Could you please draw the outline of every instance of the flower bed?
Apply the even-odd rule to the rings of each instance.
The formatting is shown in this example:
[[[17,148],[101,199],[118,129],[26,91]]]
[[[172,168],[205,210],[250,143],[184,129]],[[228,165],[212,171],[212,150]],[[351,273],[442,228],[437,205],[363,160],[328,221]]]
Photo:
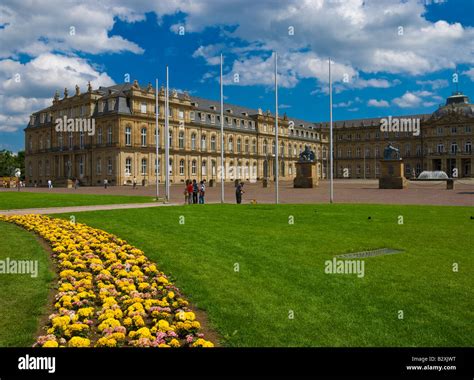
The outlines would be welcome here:
[[[40,336],[34,346],[47,347],[117,347],[124,346],[147,347],[213,347],[213,343],[204,339],[200,324],[179,291],[157,267],[138,249],[112,234],[81,224],[39,215],[0,216],[0,220],[12,222],[38,234],[51,244],[54,258],[58,269],[58,291],[55,297],[55,313],[50,315],[46,335]]]

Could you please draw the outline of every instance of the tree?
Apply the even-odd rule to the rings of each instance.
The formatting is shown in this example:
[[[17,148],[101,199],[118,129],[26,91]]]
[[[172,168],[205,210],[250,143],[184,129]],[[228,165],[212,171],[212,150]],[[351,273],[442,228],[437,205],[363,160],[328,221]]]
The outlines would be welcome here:
[[[16,156],[11,151],[5,150],[0,150],[0,176],[9,176],[11,177],[15,175],[15,169],[20,168],[23,176],[25,169],[25,156],[24,151],[20,151]]]

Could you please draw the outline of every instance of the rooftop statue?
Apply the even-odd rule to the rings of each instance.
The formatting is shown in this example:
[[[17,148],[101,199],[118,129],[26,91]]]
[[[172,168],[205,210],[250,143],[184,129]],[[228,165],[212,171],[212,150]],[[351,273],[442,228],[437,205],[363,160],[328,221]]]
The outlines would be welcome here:
[[[383,158],[385,160],[391,160],[396,159],[400,160],[401,158],[399,149],[395,148],[390,142],[384,149],[384,153]]]

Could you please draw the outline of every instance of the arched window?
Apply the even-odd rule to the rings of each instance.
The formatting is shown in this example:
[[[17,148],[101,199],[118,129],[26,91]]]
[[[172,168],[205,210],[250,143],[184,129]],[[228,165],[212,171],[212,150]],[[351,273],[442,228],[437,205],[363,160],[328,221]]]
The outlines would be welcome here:
[[[255,155],[257,152],[257,141],[258,140],[254,139],[252,141],[252,151]]]
[[[246,138],[244,143],[244,147],[245,153],[249,153],[249,140],[250,139]]]
[[[203,134],[201,136],[201,151],[206,151],[207,147],[206,146],[206,136],[207,135]]]
[[[107,144],[112,144],[112,127],[109,126],[107,132]]]
[[[102,127],[99,127],[97,133],[97,144],[101,145],[102,143]]]
[[[191,164],[191,173],[192,175],[196,175],[197,164],[196,160],[193,160]]]
[[[237,152],[240,153],[241,153],[241,140],[239,137],[237,140]]]
[[[216,161],[214,160],[211,161],[211,166],[212,176],[215,176],[216,174]]]
[[[147,144],[147,132],[146,128],[142,128],[141,131],[141,144],[144,148]]]
[[[125,130],[125,145],[130,146],[131,144],[131,127],[126,127]]]
[[[125,163],[125,176],[130,176],[132,173],[132,159],[129,157],[127,157]]]
[[[207,163],[204,159],[202,162],[201,172],[202,176],[206,176],[207,174]]]
[[[142,158],[141,163],[141,173],[142,175],[146,175],[147,173],[147,160],[146,158]]]
[[[228,142],[228,150],[229,152],[233,152],[233,138],[231,137],[229,137]]]
[[[184,133],[185,132],[181,131],[179,133],[179,147],[180,149],[184,149]]]
[[[196,135],[197,134],[193,133],[191,135],[191,149],[194,150],[196,149]]]
[[[263,141],[263,154],[267,154],[267,141],[265,138]]]
[[[185,163],[184,159],[181,159],[179,163],[179,173],[180,175],[184,175],[185,171]]]

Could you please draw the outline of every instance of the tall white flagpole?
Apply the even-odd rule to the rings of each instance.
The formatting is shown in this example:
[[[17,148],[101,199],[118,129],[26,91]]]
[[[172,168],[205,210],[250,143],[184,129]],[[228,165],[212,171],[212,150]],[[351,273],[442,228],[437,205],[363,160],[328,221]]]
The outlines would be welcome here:
[[[225,172],[224,157],[224,113],[223,107],[224,109],[223,88],[223,56],[221,53],[220,58],[220,110],[221,132],[221,203],[224,203],[224,176]]]
[[[165,166],[166,170],[165,175],[165,193],[166,201],[168,202],[170,197],[169,190],[169,132],[169,70],[167,65],[166,67],[166,92],[165,97],[166,95],[165,104]]]
[[[330,106],[330,153],[329,151],[330,157],[330,203],[333,203],[334,198],[333,179],[333,110],[332,89],[331,66],[331,58],[329,58],[329,84]]]
[[[159,194],[159,173],[158,169],[159,161],[159,110],[158,96],[159,98],[158,85],[158,80],[156,77],[156,81],[155,96],[156,97],[155,104],[155,131],[156,155],[155,166],[156,188],[156,200],[158,200]]]
[[[274,81],[275,79],[275,203],[278,204],[279,202],[279,161],[278,163],[279,157],[279,144],[278,135],[279,131],[278,124],[278,82],[277,75],[278,77],[277,70],[278,70],[277,65],[277,60],[278,58],[277,53],[275,50],[274,62],[275,76]]]

